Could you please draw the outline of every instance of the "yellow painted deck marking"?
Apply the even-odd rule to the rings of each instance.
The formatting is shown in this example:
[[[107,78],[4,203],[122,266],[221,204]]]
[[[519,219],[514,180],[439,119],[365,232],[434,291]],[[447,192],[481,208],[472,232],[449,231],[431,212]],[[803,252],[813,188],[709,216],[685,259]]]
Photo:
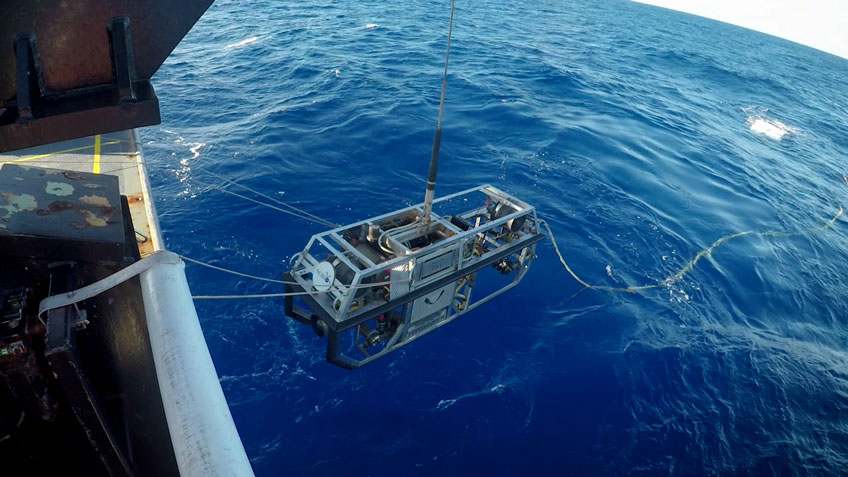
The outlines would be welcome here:
[[[35,155],[27,156],[11,160],[5,161],[0,161],[0,164],[14,163],[27,161],[44,158],[55,155],[76,152],[93,148],[95,146],[84,146],[68,149]],[[100,145],[103,146],[117,144],[121,141],[118,140],[106,142]]]
[[[92,172],[96,174],[100,174],[100,159],[101,141],[101,137],[99,134],[94,136],[94,146],[93,159]]]

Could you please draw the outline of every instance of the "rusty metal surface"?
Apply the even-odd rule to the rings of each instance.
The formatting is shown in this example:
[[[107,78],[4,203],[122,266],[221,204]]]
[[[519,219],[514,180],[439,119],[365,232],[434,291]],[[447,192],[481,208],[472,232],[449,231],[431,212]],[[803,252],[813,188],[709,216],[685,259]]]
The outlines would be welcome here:
[[[109,450],[116,441],[123,447],[129,442],[132,452],[128,455],[138,475],[178,475],[152,360],[139,282],[135,279],[91,300],[87,308],[90,322],[85,331],[84,353],[78,356],[65,356],[53,347],[50,360],[65,391],[75,396],[73,416],[85,431],[78,435],[47,432],[40,428],[37,442],[45,448],[55,445],[79,457],[77,463],[86,462],[85,453],[90,452],[90,458],[97,459],[116,476],[125,473],[126,467],[117,454]],[[132,220],[139,255],[147,255],[154,250],[150,223],[155,214],[149,209],[152,200],[142,185],[143,159],[134,131],[122,131],[114,134],[89,137],[0,154],[0,175],[8,166],[33,166],[77,172],[69,175],[79,181],[97,181],[117,177],[120,194],[126,197],[124,224]],[[44,280],[43,287],[49,286],[46,279],[54,270],[6,265],[0,269],[0,289],[20,278],[22,268],[34,280]],[[53,291],[64,291],[98,280],[111,273],[107,267],[82,265],[78,282]],[[86,473],[77,473],[57,456],[62,465],[57,471],[34,472],[39,475],[101,475],[86,468]],[[112,438],[101,430],[99,413],[107,413],[109,422],[123,421]],[[106,203],[95,197],[100,194],[90,194],[86,206],[102,207]],[[32,208],[32,204],[17,199],[14,211]],[[89,397],[92,390],[101,397],[98,408]],[[101,452],[91,453],[83,444],[91,443]],[[133,232],[125,229],[121,239],[126,243]],[[78,378],[83,368],[90,388]],[[54,185],[53,193],[64,193],[63,185]],[[5,198],[0,198],[0,206],[11,204]],[[4,216],[8,210],[3,206],[0,216]],[[66,418],[58,426],[69,423]],[[43,463],[46,469],[52,461]],[[10,252],[0,246],[0,251]],[[59,282],[51,280],[52,286]]]
[[[138,250],[143,258],[154,251],[150,219],[151,197],[147,197],[142,186],[139,166],[143,159],[132,131],[123,131],[100,136],[99,149],[95,149],[95,137],[89,137],[0,154],[0,167],[9,164],[30,165],[58,169],[78,171],[84,173],[92,173],[96,166],[101,173],[116,175],[119,179],[120,194],[126,195],[136,235]],[[5,214],[4,210],[0,210],[0,214]]]
[[[32,119],[22,121],[13,114],[7,114],[11,119],[5,122],[0,115],[0,152],[8,151],[77,138],[99,133],[108,133],[157,124],[160,120],[158,100],[151,85],[146,84],[137,88],[135,102],[118,103],[117,92],[109,90],[88,91],[84,96],[60,97],[46,97],[39,102]]]
[[[11,46],[18,35],[31,32],[36,38],[38,54],[41,59],[43,82],[46,90],[61,91],[111,83],[113,79],[107,24],[113,17],[124,16],[130,19],[132,44],[137,79],[148,79],[152,76],[182,38],[211,4],[213,0],[147,0],[143,1],[123,0],[4,0],[0,12],[0,44]],[[15,54],[11,47],[0,49],[0,107],[15,97]]]
[[[15,164],[0,167],[0,233],[13,233],[34,236],[48,236],[92,242],[119,243],[123,241],[123,222],[120,211],[120,199],[118,189],[118,180],[117,176],[39,168]]]
[[[123,262],[125,257],[124,250],[125,236],[117,176],[35,167],[9,163],[0,168],[0,248],[7,250],[27,251],[28,255],[42,258],[59,259],[77,259],[95,262],[104,261]]]
[[[151,237],[150,225],[144,216],[146,212],[146,208],[145,199],[142,193],[127,195],[127,199],[133,219],[136,232],[137,244],[140,256],[144,257],[154,252],[153,241]]]
[[[4,0],[0,9],[0,43],[10,47],[0,49],[0,151],[8,151],[91,135],[120,131],[160,123],[158,100],[149,79],[213,0],[185,0],[178,2],[163,0],[134,1],[130,0]]]

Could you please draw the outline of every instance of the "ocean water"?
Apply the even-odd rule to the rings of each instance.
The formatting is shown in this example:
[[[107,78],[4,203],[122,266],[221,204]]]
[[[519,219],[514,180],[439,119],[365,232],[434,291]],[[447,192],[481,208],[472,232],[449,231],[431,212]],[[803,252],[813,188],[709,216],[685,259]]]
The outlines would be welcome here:
[[[848,472],[848,226],[842,217],[830,229],[792,236],[746,235],[723,243],[674,284],[632,294],[584,289],[563,270],[548,240],[518,288],[389,356],[352,373],[324,363],[325,341],[283,315],[282,299],[198,301],[197,308],[226,396],[257,475],[394,475],[835,474]],[[457,1],[437,196],[489,182],[533,204],[549,223],[571,268],[591,284],[618,286],[649,284],[665,279],[720,236],[746,230],[802,231],[825,224],[848,199],[848,96],[845,89],[848,61],[748,30],[625,1],[601,0],[503,2]],[[321,227],[221,193],[206,183],[225,184],[197,167],[230,177],[337,223],[351,222],[421,201],[438,102],[449,2],[217,0],[154,77],[162,108],[162,125],[141,131],[167,246],[186,256],[273,278]],[[279,287],[188,265],[189,280],[195,294],[275,293]]]

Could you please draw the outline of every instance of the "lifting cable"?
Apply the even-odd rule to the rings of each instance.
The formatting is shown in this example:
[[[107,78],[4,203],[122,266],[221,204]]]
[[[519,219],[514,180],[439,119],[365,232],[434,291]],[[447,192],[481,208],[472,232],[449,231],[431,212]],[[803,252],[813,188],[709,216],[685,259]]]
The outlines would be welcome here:
[[[434,195],[437,172],[438,158],[441,139],[441,126],[444,107],[445,94],[451,41],[453,20],[454,16],[455,0],[451,0],[451,6],[443,77],[441,87],[440,99],[436,129],[434,135],[425,193],[425,197],[422,215],[420,222],[421,226],[426,226],[430,221],[430,217]]]
[[[222,272],[251,279],[279,284],[303,286],[300,282],[292,282],[268,278],[249,274],[218,266],[185,256],[180,254],[175,254],[180,258],[186,261]],[[293,296],[311,295],[317,292],[308,290],[301,292],[294,292],[240,295],[201,295],[191,296],[195,299],[220,299],[243,298],[267,298]],[[378,282],[357,285],[349,288],[354,289],[363,289],[381,287],[389,285],[411,281],[411,279],[398,279],[398,280]]]
[[[341,224],[334,223],[317,216],[295,206],[265,194],[236,181],[211,171],[195,164],[194,168],[220,179],[229,184],[235,185],[278,204],[291,209],[296,212],[288,212],[272,206],[270,204],[259,202],[240,195],[236,195],[260,204],[261,205],[292,214],[301,218],[333,228],[338,228]],[[219,189],[230,194],[231,191],[221,188]],[[217,188],[217,186],[211,185]]]

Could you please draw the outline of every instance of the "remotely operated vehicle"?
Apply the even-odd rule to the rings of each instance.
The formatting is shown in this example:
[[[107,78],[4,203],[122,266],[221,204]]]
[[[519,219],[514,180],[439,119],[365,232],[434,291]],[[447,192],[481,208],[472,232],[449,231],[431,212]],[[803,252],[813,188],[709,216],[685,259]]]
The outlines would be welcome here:
[[[534,207],[494,187],[485,185],[434,200],[429,222],[422,220],[426,204],[421,204],[341,227],[313,236],[302,253],[293,256],[291,270],[285,274],[288,296],[284,299],[287,316],[312,326],[318,336],[328,336],[327,361],[345,368],[356,368],[374,360],[449,322],[517,285],[528,269],[534,257],[535,244],[543,238]],[[346,348],[341,340],[346,334],[352,339]]]

